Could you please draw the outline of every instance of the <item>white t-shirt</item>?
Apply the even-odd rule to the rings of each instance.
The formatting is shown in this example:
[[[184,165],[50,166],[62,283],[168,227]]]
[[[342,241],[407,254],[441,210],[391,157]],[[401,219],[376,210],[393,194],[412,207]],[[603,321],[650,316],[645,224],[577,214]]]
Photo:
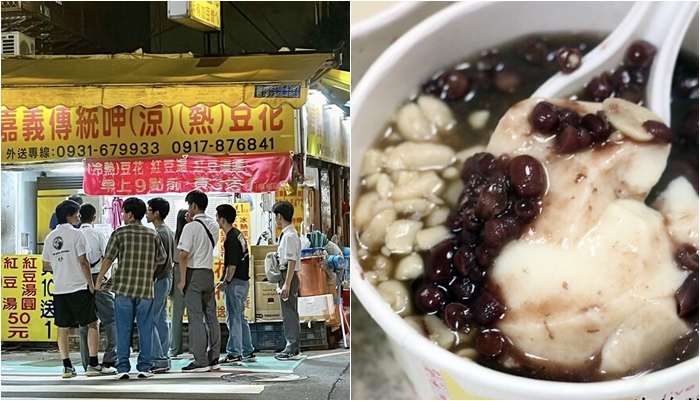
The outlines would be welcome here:
[[[84,233],[89,249],[87,256],[88,262],[91,266],[91,273],[95,274],[99,274],[102,265],[101,261],[107,246],[107,240],[103,233],[95,228],[90,224],[83,223],[80,228],[80,231]]]
[[[83,232],[75,228],[70,224],[66,223],[58,226],[53,231],[49,233],[44,242],[45,243],[42,255],[42,260],[50,263],[53,270],[54,290],[54,294],[68,294],[88,289],[88,283],[81,269],[78,257],[84,255],[89,251],[86,238]]]
[[[300,271],[301,247],[301,241],[293,225],[290,224],[282,230],[282,236],[278,246],[278,253],[280,262],[280,266],[286,265],[290,261],[296,261],[295,266],[295,271]]]
[[[194,215],[194,219],[202,221],[212,235],[215,245],[213,248],[212,243],[204,228],[200,222],[193,221],[185,225],[182,232],[177,248],[182,251],[189,252],[189,257],[187,263],[187,268],[202,269],[213,269],[214,263],[214,253],[219,237],[219,226],[212,218],[202,213]]]

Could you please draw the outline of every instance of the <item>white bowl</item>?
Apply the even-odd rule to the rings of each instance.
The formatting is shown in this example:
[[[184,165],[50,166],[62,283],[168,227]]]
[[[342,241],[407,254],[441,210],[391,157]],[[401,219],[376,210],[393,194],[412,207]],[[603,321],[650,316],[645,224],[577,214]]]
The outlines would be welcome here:
[[[352,147],[351,160],[352,165],[351,190],[356,200],[360,188],[358,173],[366,150],[375,142],[380,131],[393,116],[398,107],[418,91],[420,83],[436,71],[449,66],[484,49],[503,44],[530,34],[552,32],[584,32],[609,33],[632,5],[631,2],[465,2],[455,4],[433,15],[402,36],[376,60],[353,91]],[[414,330],[397,315],[364,277],[358,262],[356,237],[352,236],[351,278],[354,293],[372,317],[387,334],[401,367],[407,374],[421,399],[630,399],[696,399],[698,395],[698,358],[633,379],[591,383],[571,383],[537,380],[507,374],[486,368],[456,355],[433,344]],[[691,26],[685,46],[694,53],[698,52],[697,17]]]
[[[407,31],[429,16],[453,3],[451,2],[438,1],[432,2],[390,1],[377,2],[370,1],[366,2],[352,2],[351,7],[351,85],[356,85],[370,66],[381,54],[391,44]]]

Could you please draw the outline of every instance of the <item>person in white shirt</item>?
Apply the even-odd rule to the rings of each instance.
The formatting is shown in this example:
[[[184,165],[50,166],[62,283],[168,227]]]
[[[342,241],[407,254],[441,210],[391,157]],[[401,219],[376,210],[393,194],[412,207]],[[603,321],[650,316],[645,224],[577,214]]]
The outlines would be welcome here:
[[[85,236],[89,249],[86,255],[90,267],[92,279],[94,284],[99,273],[104,254],[107,244],[107,239],[103,233],[93,227],[96,220],[96,209],[92,204],[86,203],[80,206],[80,230]],[[99,319],[105,332],[107,342],[105,351],[102,362],[102,367],[114,367],[116,363],[116,333],[114,305],[114,294],[108,291],[97,291],[95,294],[95,300],[96,312]],[[87,372],[87,367],[89,363],[89,359],[87,343],[88,328],[84,326],[80,328],[80,350],[83,367]]]
[[[300,343],[301,331],[298,310],[298,294],[300,283],[298,272],[301,268],[301,241],[295,227],[291,224],[295,207],[289,201],[282,201],[274,204],[272,209],[276,226],[282,230],[278,246],[279,263],[282,271],[282,280],[277,284],[280,289],[281,308],[286,346],[282,352],[274,357],[279,360],[301,360]]]
[[[105,368],[98,364],[98,352],[99,330],[95,308],[95,289],[86,255],[89,249],[84,233],[73,226],[80,223],[79,204],[69,199],[60,203],[55,210],[59,225],[46,237],[42,257],[44,271],[53,271],[54,289],[54,315],[55,323],[58,328],[58,344],[63,363],[63,378],[74,378],[77,374],[70,360],[68,339],[70,328],[76,324],[89,327],[87,336],[89,357],[89,365],[86,370],[86,376],[93,376],[116,373],[115,368]]]
[[[180,251],[179,259],[180,279],[177,289],[184,295],[186,308],[188,312],[190,353],[194,356],[195,360],[181,370],[184,372],[206,372],[212,370],[220,370],[219,360],[221,343],[221,334],[217,314],[214,279],[214,254],[219,237],[219,227],[217,222],[205,214],[208,203],[208,196],[203,192],[196,189],[187,194],[185,200],[188,205],[188,213],[192,221],[184,227],[177,246]]]

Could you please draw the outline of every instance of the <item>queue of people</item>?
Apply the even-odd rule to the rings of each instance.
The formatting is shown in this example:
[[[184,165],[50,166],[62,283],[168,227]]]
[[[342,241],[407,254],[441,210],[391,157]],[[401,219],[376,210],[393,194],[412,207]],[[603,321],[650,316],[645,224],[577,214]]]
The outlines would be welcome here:
[[[46,237],[43,254],[44,268],[54,273],[54,301],[59,350],[63,359],[63,379],[78,375],[69,358],[68,335],[70,327],[80,326],[80,345],[82,364],[87,376],[116,375],[118,379],[130,379],[130,357],[134,319],[137,323],[139,350],[136,367],[138,378],[146,378],[172,370],[171,359],[183,353],[182,324],[184,309],[188,310],[190,352],[195,360],[183,368],[182,372],[204,372],[220,370],[222,364],[237,365],[256,361],[249,327],[244,311],[250,280],[250,262],[247,240],[234,225],[237,210],[231,205],[219,205],[213,218],[207,215],[208,197],[203,191],[193,190],[184,197],[189,208],[178,211],[175,234],[164,222],[170,211],[169,202],[162,198],[153,198],[147,204],[135,196],[123,202],[123,226],[116,229],[107,240],[101,232],[93,227],[96,215],[96,207],[71,199],[61,202],[56,208],[57,227]],[[284,279],[279,283],[286,348],[275,357],[279,360],[297,360],[301,358],[299,317],[297,307],[301,245],[298,234],[291,223],[294,209],[290,202],[278,202],[272,208],[276,224],[282,231],[277,249]],[[215,294],[217,290],[224,293],[228,334],[225,357],[220,358],[221,334],[217,317]],[[214,285],[214,251],[218,242],[220,229],[224,231],[224,272]],[[108,343],[101,364],[98,360],[99,330],[98,317],[104,328]],[[172,300],[172,325],[167,320],[167,297]],[[144,217],[155,226],[155,230],[141,224]],[[118,268],[111,269],[116,260]]]

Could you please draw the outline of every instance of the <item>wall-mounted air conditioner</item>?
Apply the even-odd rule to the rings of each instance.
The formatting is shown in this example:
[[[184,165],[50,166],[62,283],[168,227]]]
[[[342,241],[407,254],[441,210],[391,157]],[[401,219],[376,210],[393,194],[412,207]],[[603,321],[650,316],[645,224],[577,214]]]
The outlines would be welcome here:
[[[36,51],[35,46],[35,39],[16,31],[12,31],[10,32],[2,32],[2,55],[24,55],[35,54]]]

